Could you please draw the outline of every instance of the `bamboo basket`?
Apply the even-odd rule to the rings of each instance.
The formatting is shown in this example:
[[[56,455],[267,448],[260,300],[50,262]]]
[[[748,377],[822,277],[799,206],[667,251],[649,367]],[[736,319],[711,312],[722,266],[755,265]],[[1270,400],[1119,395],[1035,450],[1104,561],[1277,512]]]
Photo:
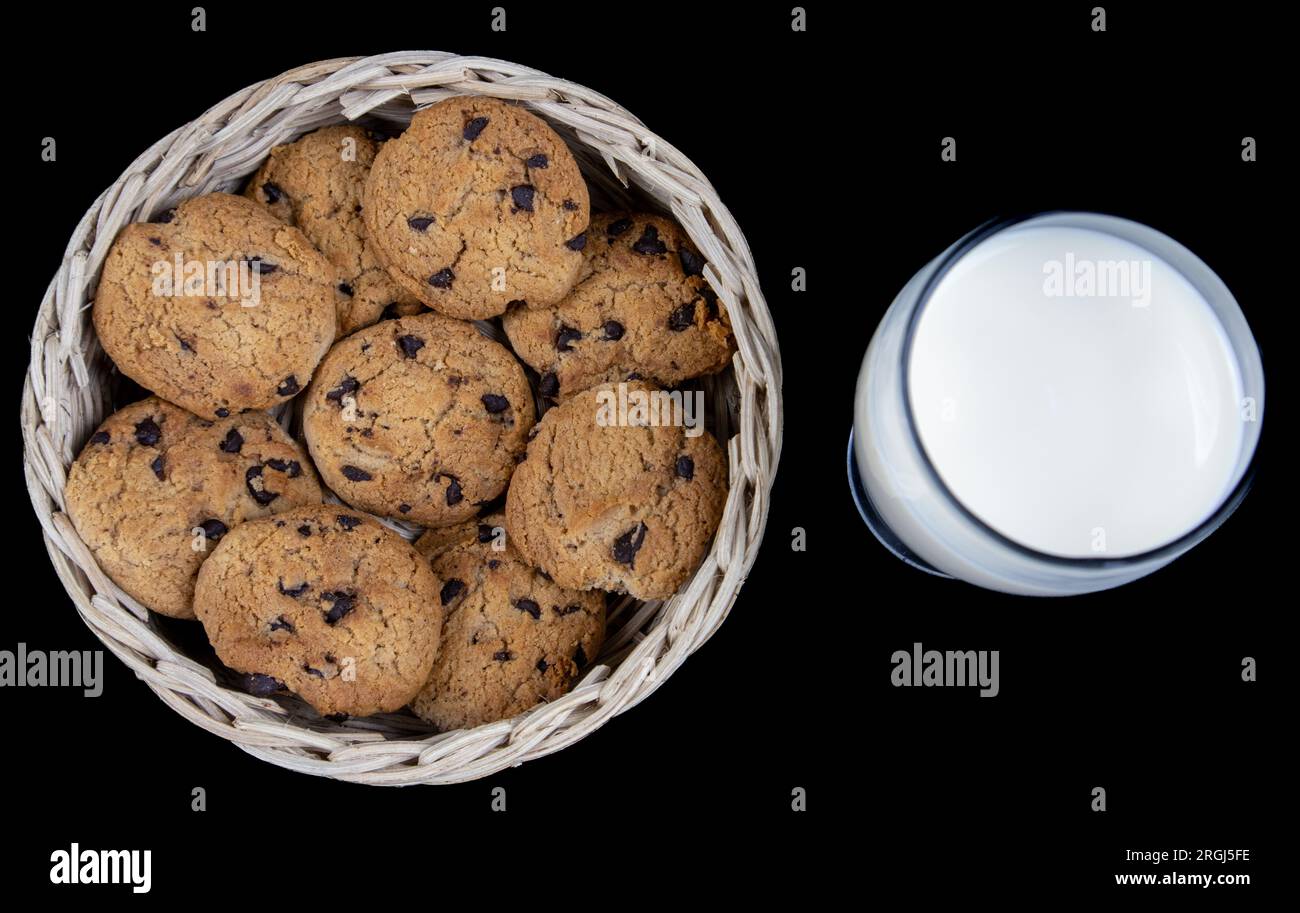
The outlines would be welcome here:
[[[505,61],[418,50],[310,63],[236,93],[150,147],[97,199],[77,226],[37,314],[21,408],[26,482],[52,563],[83,620],[103,643],[178,714],[263,760],[301,772],[375,785],[461,783],[561,750],[643,700],[715,632],[727,615],[759,550],[781,443],[781,369],[775,332],[745,238],[707,179],[688,159],[619,105],[590,89]],[[592,191],[593,210],[617,207],[650,208],[675,216],[707,260],[706,277],[727,308],[739,349],[728,370],[703,382],[710,428],[728,451],[731,487],[715,542],[693,579],[668,601],[639,602],[626,597],[611,605],[605,647],[570,693],[514,719],[442,734],[406,711],[334,723],[296,698],[257,698],[233,687],[234,677],[185,625],[150,613],[114,585],[98,567],[64,512],[63,490],[68,468],[93,430],[118,406],[122,379],[100,347],[89,318],[102,261],[120,228],[132,221],[148,220],[188,197],[215,191],[237,192],[273,147],[326,124],[356,121],[397,132],[417,108],[463,93],[520,101],[553,126],[573,149]],[[297,424],[290,408],[280,417],[291,429]],[[417,528],[389,523],[410,539]],[[499,336],[499,325],[484,322],[479,329]]]

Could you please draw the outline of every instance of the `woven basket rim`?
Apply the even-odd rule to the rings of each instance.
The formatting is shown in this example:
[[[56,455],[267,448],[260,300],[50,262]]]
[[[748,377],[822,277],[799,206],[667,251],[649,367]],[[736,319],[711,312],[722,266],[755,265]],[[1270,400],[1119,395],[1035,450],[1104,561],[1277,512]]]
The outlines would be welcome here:
[[[460,782],[479,778],[567,747],[650,695],[725,619],[756,557],[765,527],[782,434],[780,355],[774,328],[745,237],[703,173],[620,105],[585,87],[509,61],[432,51],[402,51],[313,62],[241,89],[151,145],[96,199],[76,227],[37,313],[21,407],[25,479],[52,564],[80,616],[100,641],[176,712],[261,759],[300,772],[377,785]],[[634,605],[616,664],[596,663],[567,695],[512,719],[455,732],[433,733],[396,715],[330,723],[293,710],[293,706],[222,686],[212,671],[169,642],[154,616],[107,580],[63,511],[63,487],[68,469],[88,435],[112,410],[105,378],[111,367],[90,326],[89,313],[99,268],[119,228],[250,174],[274,146],[319,126],[369,117],[399,120],[444,96],[485,94],[522,103],[556,127],[575,150],[602,165],[607,189],[615,195],[630,188],[676,218],[707,260],[706,277],[728,309],[737,343],[724,394],[736,427],[723,443],[729,456],[731,487],[712,549],[692,579],[670,600]],[[602,176],[583,168],[589,182]]]

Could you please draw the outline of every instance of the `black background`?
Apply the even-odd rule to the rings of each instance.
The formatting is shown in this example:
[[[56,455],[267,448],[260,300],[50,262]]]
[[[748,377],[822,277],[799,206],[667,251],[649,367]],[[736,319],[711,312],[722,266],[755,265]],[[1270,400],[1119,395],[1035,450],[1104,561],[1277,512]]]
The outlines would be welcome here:
[[[671,893],[682,865],[722,886],[768,874],[814,890],[807,866],[827,869],[867,890],[954,887],[997,899],[1032,885],[1062,896],[1112,886],[1126,848],[1250,848],[1253,862],[1222,869],[1252,874],[1255,895],[1277,865],[1282,720],[1278,687],[1288,673],[1281,626],[1291,492],[1278,468],[1290,418],[1287,354],[1294,294],[1281,283],[1296,233],[1279,211],[1294,208],[1281,87],[1290,21],[1216,11],[1214,19],[1108,5],[1108,32],[1089,30],[1091,5],[863,13],[810,3],[808,32],[790,31],[790,4],[640,6],[507,4],[508,31],[490,31],[491,4],[291,7],[207,3],[208,32],[191,33],[188,4],[88,10],[26,9],[12,24],[15,43],[59,42],[41,66],[12,59],[9,170],[23,204],[7,385],[16,408],[34,314],[77,220],[142,149],[240,88],[311,60],[420,47],[511,59],[594,88],[626,106],[709,175],[749,238],[780,337],[785,377],[785,441],[764,548],[725,626],[649,699],[566,751],[468,785],[387,790],[304,777],[261,762],[177,716],[108,653],[103,697],[87,701],[75,689],[4,690],[6,811],[26,835],[3,859],[10,884],[48,885],[49,852],[69,846],[153,849],[154,896],[289,883],[302,872],[362,885],[367,872],[444,873],[455,849],[467,848],[474,880],[570,866],[574,904],[589,873],[603,869],[635,886],[655,873]],[[1219,532],[1174,565],[1117,591],[1065,600],[1014,598],[919,574],[881,550],[857,517],[843,478],[857,366],[880,315],[913,272],[963,233],[995,214],[1047,208],[1107,211],[1151,224],[1195,250],[1235,292],[1263,350],[1270,397],[1255,489]],[[22,594],[1,617],[0,649],[96,649],[55,576],[22,489],[16,414],[11,414],[9,568]],[[889,655],[917,641],[932,649],[1000,649],[1001,695],[981,700],[973,690],[891,688]],[[761,870],[739,844],[755,843],[786,864]],[[1259,660],[1260,682],[1241,682],[1241,657]],[[490,789],[505,786],[509,812],[490,812]],[[1257,138],[1259,162],[1241,162],[1241,137]],[[1092,787],[1107,788],[1108,812],[1089,811]],[[43,136],[57,138],[58,162],[39,161]],[[939,161],[943,136],[957,138],[957,163]],[[790,811],[791,788],[808,789],[808,812]],[[207,789],[208,811],[190,811],[192,787]],[[808,291],[790,290],[793,267],[807,269]],[[791,528],[807,530],[807,552],[791,551]]]

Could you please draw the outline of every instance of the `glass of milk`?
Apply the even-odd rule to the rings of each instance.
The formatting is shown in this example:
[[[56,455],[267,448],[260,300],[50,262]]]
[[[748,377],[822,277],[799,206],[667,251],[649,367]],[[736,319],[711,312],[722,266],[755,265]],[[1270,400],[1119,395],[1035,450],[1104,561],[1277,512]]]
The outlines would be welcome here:
[[[1204,539],[1234,510],[1246,493],[1263,418],[1264,378],[1258,347],[1232,293],[1201,259],[1169,237],[1137,222],[1093,213],[1055,212],[986,224],[955,243],[914,275],[887,310],[866,352],[857,387],[848,468],[860,511],[880,541],[914,567],[1003,592],[1028,595],[1070,595],[1116,587],[1162,567]]]

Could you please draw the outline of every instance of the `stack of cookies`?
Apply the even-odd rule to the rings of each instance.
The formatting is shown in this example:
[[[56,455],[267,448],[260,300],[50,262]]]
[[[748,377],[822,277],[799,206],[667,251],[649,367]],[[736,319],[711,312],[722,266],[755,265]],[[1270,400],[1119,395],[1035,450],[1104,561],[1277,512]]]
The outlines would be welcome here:
[[[326,127],[274,150],[240,196],[212,194],[187,200],[155,221],[123,228],[106,259],[92,314],[100,341],[121,372],[155,394],[115,412],[91,437],[68,473],[65,509],[100,567],[128,595],[157,614],[200,621],[218,657],[257,696],[294,692],[324,716],[361,716],[407,708],[442,731],[506,719],[563,694],[602,648],[607,593],[666,599],[691,578],[715,534],[728,488],[725,455],[676,386],[727,367],[735,348],[728,316],[704,277],[704,260],[675,222],[652,213],[590,213],[589,192],[572,152],[547,124],[521,107],[486,97],[456,97],[420,110],[402,135],[389,139],[353,126]],[[493,321],[510,346],[496,342],[470,321]],[[421,530],[414,544],[397,532]]]

